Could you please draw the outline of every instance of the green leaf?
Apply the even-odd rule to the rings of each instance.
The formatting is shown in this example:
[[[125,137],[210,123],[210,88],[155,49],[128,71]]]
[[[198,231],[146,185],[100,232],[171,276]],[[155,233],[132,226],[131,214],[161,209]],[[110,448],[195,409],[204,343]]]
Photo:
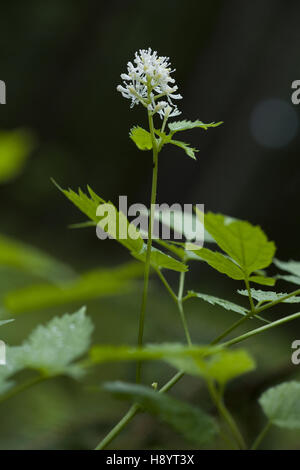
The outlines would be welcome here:
[[[170,206],[168,210],[164,211],[164,208],[162,207],[154,211],[153,217],[156,221],[161,222],[164,227],[169,227],[173,230],[179,234],[183,234],[185,238],[189,241],[194,241],[196,236],[195,233],[200,234],[204,233],[204,241],[207,243],[215,243],[214,239],[211,236],[205,229],[202,222],[192,213],[186,210],[179,210],[174,207]],[[155,239],[152,241],[159,243],[161,242],[170,244],[169,243],[164,240],[159,240]],[[186,243],[174,242],[175,243],[183,246],[186,246]],[[149,210],[141,213],[143,214],[149,216]]]
[[[0,183],[5,183],[10,181],[19,175],[23,169],[27,159],[31,153],[35,145],[35,140],[32,134],[28,131],[19,129],[20,130],[8,131],[0,131]]]
[[[148,345],[142,348],[138,348],[126,346],[94,345],[90,351],[90,358],[93,363],[97,364],[107,362],[141,360],[166,360],[168,363],[170,358],[195,358],[199,359],[219,351],[220,347],[218,346],[197,346],[189,347],[175,343],[162,343],[164,344],[152,345]]]
[[[300,278],[300,262],[292,260],[291,260],[287,262],[281,261],[275,258],[273,261],[276,266],[280,269],[284,271],[286,271],[293,275],[294,275]]]
[[[269,389],[263,393],[259,400],[259,402],[262,407],[264,412],[272,424],[276,425],[276,426],[288,429],[300,429],[300,402],[299,398],[300,394],[300,383],[295,381],[286,382]]]
[[[194,407],[184,402],[178,400],[170,396],[158,393],[145,386],[120,382],[105,383],[104,388],[118,397],[139,403],[148,412],[174,428],[178,432],[182,434],[186,439],[198,446],[202,446],[210,441],[215,435],[218,429],[214,419],[199,408]]]
[[[0,234],[0,266],[3,266],[23,271],[54,282],[58,282],[62,280],[71,279],[75,277],[75,273],[67,266],[39,250],[28,245]]]
[[[246,316],[248,311],[247,309],[243,307],[232,302],[209,295],[200,293],[196,293],[192,291],[188,291],[188,298],[196,297],[201,299],[213,305],[217,305],[222,307],[227,310],[236,312],[244,316]],[[259,319],[264,322],[268,323],[270,322],[258,315],[255,315],[255,318]]]
[[[192,252],[197,256],[207,262],[211,267],[235,280],[244,280],[244,274],[240,267],[235,263],[229,259],[229,258],[218,252],[215,252],[206,248],[200,248],[202,249]]]
[[[201,299],[213,305],[217,305],[227,310],[235,312],[245,316],[247,312],[247,309],[241,306],[227,300],[218,298],[213,296],[196,292],[192,291],[188,291],[188,296],[192,298],[192,297],[196,297]]]
[[[154,247],[151,247],[151,258],[150,262],[152,267],[157,270],[158,269],[168,269],[180,272],[184,272],[188,271],[188,266],[172,257],[162,252]],[[144,245],[143,249],[140,253],[136,253],[132,252],[132,255],[137,259],[145,263],[146,261],[147,246]]]
[[[276,278],[279,279],[285,280],[287,282],[294,283],[292,284],[300,285],[300,262],[291,260],[287,262],[281,261],[277,259],[274,259],[274,264],[280,269],[288,272],[292,274],[288,275],[277,275]]]
[[[298,285],[300,285],[300,277],[295,276],[291,275],[277,275],[276,278],[279,279],[284,280],[284,281]]]
[[[261,303],[264,302],[269,302],[278,300],[283,297],[289,294],[285,293],[279,293],[272,291],[265,291],[261,290],[251,289],[251,292],[252,298],[256,300]],[[300,296],[292,296],[294,297],[290,297],[285,300],[282,301],[285,303],[300,303]],[[248,294],[247,290],[238,290],[238,293],[244,296],[248,296]]]
[[[132,291],[137,285],[131,280],[143,276],[143,266],[139,263],[135,262],[131,262],[111,269],[98,269],[86,272],[73,281],[65,282],[57,286],[48,284],[31,285],[26,287],[10,291],[4,295],[3,301],[5,309],[12,314],[18,314],[26,312],[68,304],[74,302],[84,302],[89,300],[113,295],[122,294]]]
[[[148,131],[138,126],[132,128],[129,135],[130,137],[139,149],[144,151],[145,150],[151,150],[152,148],[152,140],[151,135]]]
[[[206,379],[211,379],[216,381],[222,385],[224,385],[229,381],[245,373],[252,371],[255,367],[254,361],[247,351],[240,349],[232,351],[226,350],[224,349],[208,357],[207,359],[195,357],[178,357],[180,358],[173,357],[168,360],[168,362],[178,369],[183,371],[188,374],[203,377]]]
[[[40,325],[32,332],[27,341],[20,347],[22,351],[22,359],[24,367],[38,370],[47,375],[54,375],[66,373],[73,374],[73,366],[70,364],[76,359],[83,355],[89,348],[93,326],[91,320],[85,314],[86,309],[82,307],[79,311],[73,314],[66,314],[61,317],[55,317],[45,326]]]
[[[195,153],[196,153],[200,150],[190,147],[190,145],[181,141],[174,140],[170,140],[168,143],[175,145],[181,148],[185,151],[188,156],[196,160],[196,158]]]
[[[246,221],[230,220],[221,214],[205,213],[204,218],[205,227],[222,250],[238,265],[243,274],[243,278],[248,278],[254,272],[270,265],[272,261],[275,251],[275,247],[274,243],[269,241],[260,227],[252,225]],[[196,211],[200,218],[203,218],[203,214],[197,209]],[[201,255],[201,249],[199,255]]]
[[[207,361],[207,372],[210,377],[214,379],[222,385],[224,385],[229,381],[239,376],[251,371],[255,369],[255,363],[253,359],[246,350],[241,349],[232,351],[226,350],[220,352]]]
[[[76,377],[80,376],[84,372],[81,366],[73,363],[73,361],[83,355],[89,349],[93,326],[91,321],[85,314],[85,308],[83,308],[73,314],[66,314],[61,317],[55,317],[45,326],[41,325],[34,329],[28,339],[20,346],[6,347],[6,365],[0,366],[0,393],[4,393],[15,384],[10,380],[13,375],[22,370],[27,368],[37,370],[45,376],[52,376],[64,374]]]
[[[169,123],[168,126],[170,130],[173,134],[176,132],[180,131],[184,131],[196,128],[201,128],[205,130],[212,127],[217,127],[224,123],[222,121],[216,123],[214,122],[206,124],[199,120],[193,121],[194,122],[190,121],[185,120]]]
[[[260,276],[254,275],[256,276],[251,276],[249,277],[249,281],[257,283],[263,285],[270,286],[274,286],[276,282],[276,279],[269,277],[264,276]]]
[[[80,188],[78,194],[71,190],[63,190],[54,182],[63,194],[77,207],[103,230],[109,234],[113,238],[127,248],[135,258],[143,262],[146,262],[146,245],[139,231],[134,224],[130,223],[124,214],[118,211],[114,205],[110,202],[106,202],[101,198],[88,186],[89,198]],[[151,253],[150,264],[154,269],[165,268],[177,271],[183,272],[188,270],[187,265],[152,247]],[[114,215],[115,225],[107,223],[107,219],[106,215],[101,216],[97,216],[97,210],[100,205],[104,205],[105,212],[111,209]]]

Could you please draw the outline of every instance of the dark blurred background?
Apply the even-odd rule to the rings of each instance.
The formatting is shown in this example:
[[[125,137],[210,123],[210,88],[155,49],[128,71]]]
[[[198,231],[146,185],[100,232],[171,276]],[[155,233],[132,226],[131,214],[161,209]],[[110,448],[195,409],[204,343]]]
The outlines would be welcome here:
[[[0,21],[1,52],[0,57],[0,79],[7,83],[7,104],[0,107],[0,129],[28,128],[36,135],[37,144],[22,174],[13,181],[0,187],[1,213],[1,232],[39,247],[80,270],[126,261],[129,254],[112,241],[99,242],[93,230],[68,230],[67,225],[85,219],[57,190],[50,181],[51,176],[64,187],[91,186],[100,196],[118,203],[118,195],[128,195],[129,203],[148,202],[151,182],[152,154],[139,152],[128,138],[129,129],[135,124],[146,125],[145,110],[138,106],[132,110],[116,89],[128,60],[132,60],[136,49],[150,47],[171,58],[180,92],[184,98],[179,104],[183,119],[199,119],[206,122],[223,120],[225,125],[206,132],[196,129],[184,137],[200,150],[197,162],[189,159],[180,149],[167,147],[160,158],[158,202],[204,203],[207,210],[217,211],[261,225],[278,247],[278,257],[300,259],[298,206],[299,192],[300,108],[291,103],[292,81],[299,79],[300,3],[296,0],[254,0],[250,2],[231,0],[214,0],[90,1],[45,0],[41,2],[29,0],[25,2],[2,2]],[[4,438],[2,447],[90,447],[110,426],[120,410],[115,407],[102,418],[100,405],[98,423],[94,410],[77,426],[72,422],[68,431],[74,439],[63,441],[47,434],[57,423],[51,410],[45,440],[38,441],[38,432],[32,431],[34,437],[15,436],[14,429],[23,419],[16,411],[8,421],[13,431]],[[107,314],[100,321],[95,304],[90,309],[103,329],[96,339],[106,342],[134,342],[136,317],[139,302],[128,297],[108,300],[100,305]],[[200,264],[189,283],[195,288],[203,272],[206,291],[220,295],[215,285],[229,293],[237,287]],[[201,340],[207,340],[217,329],[212,309],[207,308],[200,326],[197,305],[191,304],[191,321]],[[157,445],[153,429],[152,441],[135,440],[141,430],[156,425],[144,418],[119,445],[125,447]],[[289,362],[290,344],[296,333],[288,330],[286,335],[277,335],[283,351],[274,367],[275,380]],[[65,411],[64,399],[70,408],[67,423],[74,410],[66,391],[71,385],[67,382],[56,388],[40,408],[42,422],[49,397]],[[247,393],[256,397],[265,379],[262,371],[261,376],[244,383],[246,404],[240,414],[246,422],[251,413],[247,407]],[[110,323],[121,321],[125,311],[130,311],[128,338],[113,336]],[[170,302],[155,284],[152,291],[161,294],[161,302],[151,299],[166,310],[166,326],[175,316]],[[33,327],[40,317],[29,315],[22,318],[18,340]],[[159,327],[159,314],[148,331],[149,339],[153,331],[164,340],[167,327]],[[162,446],[182,446],[173,435],[162,436]],[[271,441],[270,446],[296,446],[290,434],[286,441]],[[198,385],[191,379],[190,394],[198,397]],[[176,315],[175,338],[182,338]],[[15,402],[7,410],[22,408],[21,402]],[[261,362],[271,359],[263,349]],[[260,354],[259,342],[253,342],[254,351]],[[54,312],[49,312],[42,318],[49,318]],[[80,387],[70,395],[79,394]],[[31,400],[27,394],[23,400]]]

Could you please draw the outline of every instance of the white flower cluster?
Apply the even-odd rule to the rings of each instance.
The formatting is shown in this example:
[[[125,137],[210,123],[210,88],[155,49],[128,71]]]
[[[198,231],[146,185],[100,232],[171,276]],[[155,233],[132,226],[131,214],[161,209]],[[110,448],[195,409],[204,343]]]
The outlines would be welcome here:
[[[128,61],[127,68],[127,73],[120,74],[123,81],[123,85],[118,85],[117,90],[121,92],[124,97],[131,100],[131,107],[141,103],[150,110],[153,114],[158,113],[162,118],[169,117],[173,117],[181,114],[176,105],[173,104],[172,100],[182,99],[181,94],[175,94],[178,88],[170,74],[175,71],[171,69],[168,57],[160,57],[157,52],[150,48],[147,50],[141,50],[135,53],[134,64]],[[160,100],[165,97],[167,100]]]

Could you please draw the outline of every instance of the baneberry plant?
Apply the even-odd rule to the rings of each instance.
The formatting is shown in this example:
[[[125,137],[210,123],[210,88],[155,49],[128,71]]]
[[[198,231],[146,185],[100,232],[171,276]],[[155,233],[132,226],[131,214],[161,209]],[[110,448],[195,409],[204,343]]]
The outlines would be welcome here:
[[[155,209],[157,189],[159,156],[165,145],[174,145],[181,148],[189,157],[196,159],[196,150],[176,137],[183,131],[198,128],[205,130],[220,126],[221,122],[205,124],[201,121],[169,121],[181,113],[173,102],[182,98],[178,93],[169,59],[149,49],[136,52],[134,62],[128,62],[127,72],[121,75],[123,82],[117,89],[133,105],[144,106],[148,119],[148,130],[138,126],[132,128],[129,135],[140,151],[152,151],[153,168],[148,227],[145,234],[110,202],[106,202],[87,186],[87,192],[59,189],[88,219],[75,227],[91,226],[104,231],[127,249],[132,257],[137,261],[117,268],[96,270],[77,276],[72,270],[41,253],[2,237],[0,242],[6,249],[6,257],[0,254],[0,262],[17,265],[30,272],[37,272],[47,281],[37,289],[35,285],[8,292],[3,299],[4,312],[12,315],[33,309],[66,304],[72,301],[82,302],[97,297],[132,289],[131,281],[140,276],[142,268],[144,278],[136,347],[126,346],[94,345],[90,350],[90,343],[93,326],[83,307],[76,313],[52,319],[46,326],[38,326],[22,345],[7,348],[7,365],[0,368],[0,402],[41,381],[64,374],[81,380],[86,370],[106,362],[121,361],[136,361],[136,383],[112,382],[104,384],[104,389],[118,397],[132,402],[129,410],[98,444],[95,449],[105,449],[138,413],[148,412],[175,429],[196,448],[206,446],[219,434],[228,447],[236,449],[258,448],[272,425],[293,430],[300,428],[300,411],[298,403],[300,383],[293,381],[278,385],[264,392],[259,401],[266,416],[266,424],[252,444],[247,442],[225,402],[224,395],[228,382],[255,368],[255,361],[246,350],[232,347],[248,339],[299,318],[300,313],[291,314],[271,322],[266,315],[271,308],[284,303],[300,303],[300,287],[288,293],[278,293],[271,289],[278,279],[300,286],[300,262],[282,262],[274,258],[276,248],[260,227],[219,214],[205,213],[197,209],[192,219],[205,226],[205,242],[216,249],[200,247],[191,239],[186,243],[153,237],[154,222],[160,217]],[[181,343],[173,342],[144,345],[143,339],[150,273],[156,274],[174,303],[181,320],[185,342]],[[199,344],[190,331],[185,313],[185,305],[192,297],[238,314],[239,319],[207,344]],[[197,262],[204,262],[216,271],[245,286],[237,292],[248,299],[247,306],[201,292],[189,290],[186,286],[186,273]],[[174,398],[168,392],[186,375],[192,375],[204,381],[218,413],[218,419],[200,408]],[[165,362],[176,370],[174,377],[159,388],[157,383],[143,384],[143,362],[153,360]],[[15,385],[11,377],[26,367],[38,371],[30,381]],[[234,336],[234,332],[243,324],[253,326],[253,319],[261,323],[260,327],[251,328],[242,335]],[[111,207],[117,216],[114,225],[109,224],[107,218],[100,209]],[[273,263],[281,270],[290,274],[271,276],[265,270]],[[178,272],[178,291],[175,291],[168,278],[168,271]],[[176,217],[169,222],[173,229],[184,222]],[[253,288],[255,284],[265,286],[265,290]],[[86,353],[86,358],[79,360]]]

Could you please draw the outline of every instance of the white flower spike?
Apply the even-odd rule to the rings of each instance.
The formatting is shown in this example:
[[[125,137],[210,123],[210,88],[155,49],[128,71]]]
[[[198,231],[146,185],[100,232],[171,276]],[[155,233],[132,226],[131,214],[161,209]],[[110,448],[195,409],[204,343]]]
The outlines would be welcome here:
[[[170,74],[176,71],[171,69],[168,57],[158,56],[158,53],[150,48],[147,50],[141,50],[135,53],[134,64],[128,61],[127,68],[127,73],[120,74],[123,81],[123,85],[118,85],[117,90],[121,92],[122,96],[131,100],[131,107],[140,103],[148,109],[153,115],[157,113],[161,116],[161,118],[177,116],[182,113],[178,110],[177,106],[173,104],[172,100],[182,99],[181,95],[176,93],[178,88]],[[164,97],[166,100],[159,100]]]

